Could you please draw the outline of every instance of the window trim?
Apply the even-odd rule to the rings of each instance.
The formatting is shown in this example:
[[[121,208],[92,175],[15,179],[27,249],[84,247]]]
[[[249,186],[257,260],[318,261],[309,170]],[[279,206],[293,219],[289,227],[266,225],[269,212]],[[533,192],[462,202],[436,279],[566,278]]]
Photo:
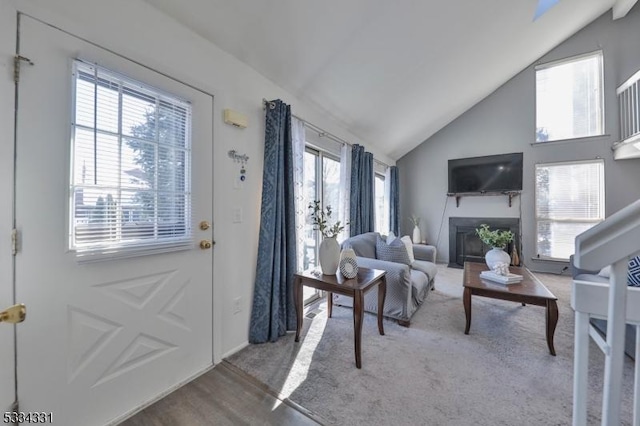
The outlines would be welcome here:
[[[116,71],[86,60],[75,58],[72,63],[70,76],[71,82],[71,119],[69,127],[69,162],[67,166],[67,178],[66,229],[67,242],[65,252],[74,254],[77,263],[85,263],[142,256],[163,253],[189,250],[193,248],[195,240],[193,231],[192,214],[193,205],[192,192],[192,115],[192,104],[189,100]],[[96,128],[88,128],[77,123],[76,115],[77,95],[77,82],[81,70],[88,67],[100,71],[115,79],[119,79],[131,89],[143,92],[151,92],[160,102],[169,98],[171,105],[181,104],[187,108],[186,113],[185,146],[176,148],[185,152],[185,161],[184,194],[189,194],[189,202],[184,206],[185,224],[185,234],[181,236],[167,237],[154,240],[148,240],[130,241],[111,244],[105,241],[102,245],[97,243],[84,247],[77,247],[75,240],[76,230],[74,225],[75,213],[74,197],[75,193],[74,172],[76,144],[76,128],[89,130],[103,134],[112,134],[120,139],[125,137],[122,130],[122,123],[119,119],[117,133]]]
[[[575,62],[579,60],[594,56],[601,56],[604,61],[603,49],[599,49],[592,51],[583,53],[551,61],[538,64],[534,67],[535,71],[543,70],[567,63]]]
[[[602,48],[594,51],[584,53],[539,64],[534,67],[534,142],[530,145],[543,145],[548,143],[574,141],[578,141],[583,139],[607,136],[606,123],[604,87],[605,78],[604,73],[604,52]],[[599,92],[601,131],[599,134],[568,138],[554,139],[550,139],[546,141],[538,141],[536,136],[538,120],[538,111],[537,106],[538,102],[537,89],[537,72],[557,66],[574,62],[587,58],[599,56],[600,60],[599,84],[600,88]]]
[[[534,252],[537,253],[533,259],[547,261],[567,262],[570,258],[560,258],[541,255],[538,250],[538,225],[539,221],[538,212],[538,207],[537,186],[535,182],[538,167],[560,166],[567,165],[592,164],[602,164],[602,172],[603,178],[600,186],[602,205],[602,218],[595,224],[602,222],[606,217],[606,188],[605,179],[606,177],[604,168],[605,162],[603,158],[598,157],[594,159],[555,162],[537,163],[534,166],[534,210],[535,248]],[[554,222],[567,223],[590,223],[595,222],[590,220],[553,220]]]

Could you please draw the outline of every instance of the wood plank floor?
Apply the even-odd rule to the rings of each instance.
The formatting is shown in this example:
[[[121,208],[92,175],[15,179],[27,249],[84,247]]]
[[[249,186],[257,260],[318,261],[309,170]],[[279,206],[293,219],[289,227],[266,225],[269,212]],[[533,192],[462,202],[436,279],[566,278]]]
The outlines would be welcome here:
[[[317,425],[323,423],[321,419],[288,400],[282,401],[264,385],[227,362],[223,361],[213,369],[123,422],[122,426],[151,426],[246,425]]]

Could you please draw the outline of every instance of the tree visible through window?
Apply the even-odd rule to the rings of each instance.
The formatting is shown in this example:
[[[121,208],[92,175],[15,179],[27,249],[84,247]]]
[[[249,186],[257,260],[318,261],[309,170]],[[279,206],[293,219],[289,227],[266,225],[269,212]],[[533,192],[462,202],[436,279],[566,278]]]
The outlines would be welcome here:
[[[75,103],[74,110],[71,184],[72,189],[70,248],[80,251],[87,251],[185,242],[190,240],[190,130],[191,108],[188,103],[112,72],[78,61],[75,65],[74,75]]]
[[[536,67],[536,142],[542,142],[600,135],[604,134],[603,103],[602,51]]]
[[[566,260],[573,254],[575,237],[600,222],[604,219],[604,160],[587,161],[566,163],[538,164],[535,168],[536,185],[535,190],[537,237],[537,252],[539,258]]]

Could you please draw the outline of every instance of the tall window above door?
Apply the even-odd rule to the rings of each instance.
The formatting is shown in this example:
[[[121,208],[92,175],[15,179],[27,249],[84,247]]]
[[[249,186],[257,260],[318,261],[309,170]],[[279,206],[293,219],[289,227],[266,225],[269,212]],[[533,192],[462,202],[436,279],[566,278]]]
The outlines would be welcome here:
[[[544,142],[603,135],[604,131],[603,84],[603,58],[602,51],[598,51],[542,65],[536,67],[536,143]]]
[[[574,253],[575,237],[603,220],[605,215],[604,174],[604,161],[600,159],[593,160],[561,163],[539,164],[535,165],[535,189],[537,244],[537,257],[542,259],[563,260],[568,260],[570,255]]]
[[[74,95],[70,182],[69,247],[81,254],[131,250],[135,251],[188,244],[191,240],[191,140],[191,104],[154,88],[94,65],[76,61],[73,69]]]

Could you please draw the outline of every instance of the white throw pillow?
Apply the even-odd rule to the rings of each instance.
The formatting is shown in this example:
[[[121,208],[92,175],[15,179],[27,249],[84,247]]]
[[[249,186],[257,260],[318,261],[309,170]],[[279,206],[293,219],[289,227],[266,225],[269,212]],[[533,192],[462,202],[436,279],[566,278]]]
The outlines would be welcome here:
[[[407,250],[408,255],[411,262],[412,264],[415,260],[413,249],[413,244],[410,237],[408,236],[404,236],[400,239],[404,244]]]
[[[611,265],[608,265],[601,269],[598,275],[606,278],[610,278]]]
[[[394,232],[390,231],[387,237],[386,242],[387,244],[391,244],[396,238]]]

